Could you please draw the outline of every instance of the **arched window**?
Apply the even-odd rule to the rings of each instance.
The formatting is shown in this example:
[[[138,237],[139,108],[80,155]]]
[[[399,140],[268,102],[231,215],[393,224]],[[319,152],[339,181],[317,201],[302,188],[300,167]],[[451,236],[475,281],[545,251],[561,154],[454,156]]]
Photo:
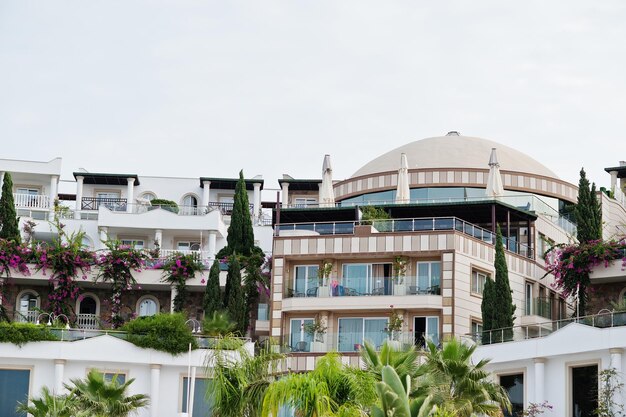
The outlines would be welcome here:
[[[146,200],[151,201],[156,198],[156,195],[154,193],[150,192],[147,192],[143,194],[142,193],[141,198],[142,198]]]
[[[83,314],[96,315],[97,313],[97,303],[95,299],[91,296],[84,296],[81,302],[80,303],[79,314]]]
[[[196,196],[191,194],[189,194],[183,197],[182,206],[180,209],[179,214],[188,215],[193,215],[197,214],[198,200]]]
[[[25,292],[20,295],[18,301],[18,321],[27,322],[36,322],[38,313],[39,303],[39,298],[37,294],[29,291],[30,292]]]
[[[151,297],[145,297],[139,300],[138,307],[138,315],[141,317],[152,316],[158,313],[159,309],[157,301]]]

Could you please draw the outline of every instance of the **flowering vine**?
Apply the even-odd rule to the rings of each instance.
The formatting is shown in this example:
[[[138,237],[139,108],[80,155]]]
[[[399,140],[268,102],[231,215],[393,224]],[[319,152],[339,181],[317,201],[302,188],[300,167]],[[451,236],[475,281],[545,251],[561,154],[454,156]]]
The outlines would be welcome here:
[[[96,260],[99,270],[96,281],[100,280],[111,284],[112,288],[111,298],[110,296],[111,324],[113,328],[117,328],[124,324],[124,320],[121,315],[122,304],[121,300],[124,291],[132,290],[137,283],[132,273],[133,271],[140,272],[145,265],[148,257],[144,252],[135,249],[128,245],[122,245],[120,241],[116,240],[110,240],[105,242],[106,250],[98,254]]]
[[[187,294],[186,282],[189,278],[193,278],[195,273],[203,270],[204,266],[197,257],[192,254],[186,255],[175,253],[168,258],[162,265],[157,266],[163,268],[163,281],[172,284],[176,289],[176,295],[174,299],[174,311],[178,313],[182,311],[186,303],[188,292]]]
[[[23,244],[17,244],[13,241],[9,241],[4,239],[0,239],[0,321],[9,321],[8,313],[2,302],[6,295],[6,279],[2,278],[3,276],[10,277],[10,271],[15,270],[24,275],[30,275],[30,271],[27,265],[28,261],[32,255],[32,250]]]
[[[598,266],[608,267],[612,261],[621,260],[622,264],[622,269],[626,269],[626,237],[620,240],[600,241],[590,241],[582,244],[558,245],[547,251],[544,257],[547,265],[548,273],[552,273],[555,278],[554,286],[565,296],[575,295],[578,299],[580,310],[580,314],[584,314],[585,306],[588,298],[587,289],[590,284],[589,274]]]

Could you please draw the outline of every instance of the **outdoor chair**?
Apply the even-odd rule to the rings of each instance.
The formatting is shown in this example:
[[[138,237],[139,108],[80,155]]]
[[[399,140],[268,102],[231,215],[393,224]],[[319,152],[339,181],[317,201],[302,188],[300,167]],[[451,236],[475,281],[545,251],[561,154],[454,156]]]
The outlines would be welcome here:
[[[313,287],[315,288],[311,288],[307,289],[306,294],[307,297],[317,297],[318,289],[318,287]]]

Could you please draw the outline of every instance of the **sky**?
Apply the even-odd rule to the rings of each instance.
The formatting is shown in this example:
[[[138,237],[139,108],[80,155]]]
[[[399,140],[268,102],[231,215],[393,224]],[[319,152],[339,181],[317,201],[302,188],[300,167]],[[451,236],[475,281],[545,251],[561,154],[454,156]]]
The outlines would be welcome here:
[[[370,160],[402,144],[456,130],[467,136],[483,137],[516,148],[546,165],[564,180],[577,183],[579,169],[584,166],[591,180],[608,187],[611,178],[602,170],[626,158],[626,1],[575,0],[510,2],[477,0],[469,1],[283,1],[89,0],[61,1],[4,0],[0,2],[0,158],[42,160],[63,157],[62,180],[70,180],[75,170],[181,177],[236,177],[242,168],[247,178],[262,174],[267,188],[278,188],[277,179],[285,173],[297,178],[320,178],[324,154],[331,154],[335,179],[346,179]]]

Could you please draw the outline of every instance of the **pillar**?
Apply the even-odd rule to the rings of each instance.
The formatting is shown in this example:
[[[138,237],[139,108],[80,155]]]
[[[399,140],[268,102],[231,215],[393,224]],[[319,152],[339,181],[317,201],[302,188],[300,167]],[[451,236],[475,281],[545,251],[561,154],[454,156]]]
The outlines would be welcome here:
[[[54,207],[54,200],[56,200],[58,195],[59,181],[59,175],[51,175],[50,178],[50,192],[48,196],[50,200],[48,204],[48,208],[51,209]],[[54,220],[54,210],[50,210],[48,217],[50,220]]]
[[[259,183],[254,183],[253,185],[254,189],[253,194],[253,221],[259,218],[259,212],[261,208],[261,184]]]
[[[129,213],[132,213],[134,204],[134,186],[135,178],[127,178],[127,210],[125,210]]]
[[[104,242],[108,240],[108,228],[106,227],[101,227],[100,230],[100,238],[101,242]],[[104,246],[103,244],[100,245]]]
[[[610,172],[611,178],[611,191],[615,192],[616,186],[617,188],[618,171],[612,171]]]
[[[4,176],[5,172],[4,171],[0,171],[0,197],[2,194],[2,185],[4,180]]]
[[[76,219],[80,219],[80,211],[82,208],[83,186],[84,177],[82,176],[78,176],[76,177],[77,183],[76,195],[75,216]]]
[[[622,372],[622,356],[624,352],[624,349],[620,348],[611,348],[610,350],[609,348],[610,358],[610,366],[611,368],[615,368],[618,373],[621,374]]]
[[[156,229],[155,232],[155,241],[159,246],[161,249],[162,245],[162,230],[160,229]]]
[[[56,359],[54,362],[54,382],[53,393],[58,395],[62,392],[63,388],[63,383],[64,367],[66,363],[66,360],[60,359]]]
[[[210,198],[210,189],[211,181],[206,180],[202,182],[203,184],[202,208],[206,208],[209,206]]]
[[[173,283],[171,286],[171,298],[170,309],[170,313],[174,313],[174,301],[176,297],[177,293],[176,287]]]
[[[544,390],[545,380],[545,366],[546,358],[534,358],[534,372],[535,376],[534,387],[534,401],[532,402],[539,404],[543,402],[546,398]]]
[[[283,182],[282,185],[282,205],[285,207],[289,206],[288,205],[288,191],[289,183],[285,182]]]
[[[151,364],[150,367],[151,371],[150,372],[150,417],[157,417],[159,413],[158,401],[159,397],[160,378],[160,374],[161,364]]]
[[[208,241],[207,258],[210,260],[214,260],[216,252],[216,238],[217,232],[215,231],[209,231],[208,234]]]
[[[617,373],[617,378],[618,382],[623,382],[622,357],[624,352],[624,348],[609,348],[610,358],[610,363],[609,367],[615,369]],[[615,414],[613,415],[621,415],[620,405],[623,404],[624,386],[620,390],[616,390],[613,397],[614,409],[612,410]]]
[[[191,369],[191,376],[189,381],[188,382],[188,407],[187,409],[188,417],[193,417],[193,408],[195,392],[196,367],[194,365]]]

